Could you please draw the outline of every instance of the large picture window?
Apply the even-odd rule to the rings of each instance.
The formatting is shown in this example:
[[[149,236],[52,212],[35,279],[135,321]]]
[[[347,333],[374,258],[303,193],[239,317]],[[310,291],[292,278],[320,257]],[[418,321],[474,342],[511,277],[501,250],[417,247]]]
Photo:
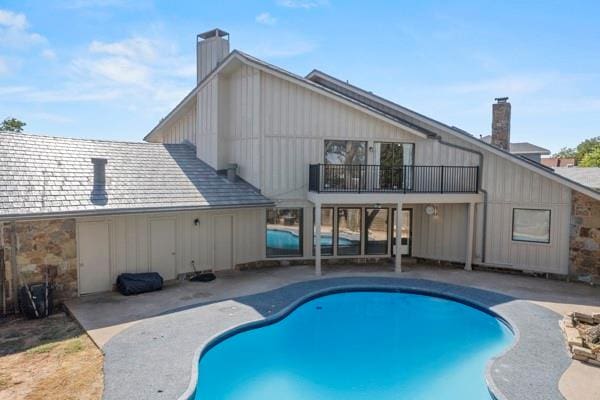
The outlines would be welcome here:
[[[361,251],[361,208],[338,208],[338,216],[337,255],[360,255]]]
[[[321,255],[329,256],[333,255],[333,233],[334,223],[333,219],[334,215],[334,208],[321,208]],[[313,239],[313,255],[314,253],[314,246],[316,246],[316,239],[314,235],[314,232],[316,232],[316,226],[314,226]],[[314,214],[314,208],[313,211]]]
[[[266,238],[266,257],[278,257],[303,256],[302,248],[303,226],[303,213],[301,208],[277,208],[267,210],[267,218],[266,223],[267,227]]]
[[[328,140],[325,140],[325,157],[324,164],[342,164],[361,165],[365,165],[367,160],[367,143],[363,141]]]
[[[514,208],[513,213],[512,241],[519,241],[541,243],[550,243],[550,228],[551,210]]]
[[[361,141],[325,140],[325,146],[324,163],[325,163],[323,180],[325,189],[337,189],[358,188],[365,183],[364,176],[366,172],[362,167],[349,168],[343,165],[366,165],[367,159],[367,142]]]
[[[366,254],[370,255],[387,254],[388,240],[388,209],[381,209],[365,208],[365,225],[366,247]]]

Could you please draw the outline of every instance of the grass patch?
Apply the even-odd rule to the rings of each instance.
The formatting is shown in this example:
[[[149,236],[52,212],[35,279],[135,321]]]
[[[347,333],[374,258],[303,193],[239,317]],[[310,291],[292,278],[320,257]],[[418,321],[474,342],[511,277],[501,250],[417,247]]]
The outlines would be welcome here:
[[[83,350],[84,350],[84,346],[81,340],[79,339],[75,339],[67,343],[64,347],[64,353],[67,354],[71,354],[79,352]]]
[[[51,352],[58,344],[56,343],[45,343],[29,349],[26,352],[26,354],[42,354]]]

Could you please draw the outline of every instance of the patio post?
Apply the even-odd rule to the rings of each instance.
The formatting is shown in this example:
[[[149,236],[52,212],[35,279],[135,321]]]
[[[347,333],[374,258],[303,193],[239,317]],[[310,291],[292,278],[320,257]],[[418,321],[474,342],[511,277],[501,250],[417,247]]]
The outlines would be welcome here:
[[[398,201],[397,205],[396,218],[395,225],[396,223],[396,244],[395,267],[395,272],[398,273],[402,272],[401,259],[401,239],[402,233],[401,235],[402,221],[402,201]]]
[[[468,271],[472,270],[472,260],[473,248],[474,234],[475,212],[475,203],[471,201],[468,205],[468,222],[466,244],[466,260],[464,269]]]
[[[315,215],[314,219],[315,233],[314,239],[315,255],[315,274],[320,277],[322,273],[321,268],[321,204],[316,202],[315,207]]]

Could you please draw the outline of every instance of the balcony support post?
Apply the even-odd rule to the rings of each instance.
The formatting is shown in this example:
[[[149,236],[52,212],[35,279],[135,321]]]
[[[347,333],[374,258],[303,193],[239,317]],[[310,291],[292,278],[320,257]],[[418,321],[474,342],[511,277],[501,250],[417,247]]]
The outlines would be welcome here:
[[[395,267],[395,272],[398,273],[402,272],[401,255],[401,239],[402,217],[402,202],[401,200],[397,202],[396,221],[395,220],[396,227],[396,244]]]
[[[321,263],[321,204],[316,202],[315,207],[315,219],[314,217],[315,234],[314,238],[315,244],[314,243],[315,251],[315,276],[322,276]]]
[[[474,240],[475,209],[475,202],[468,202],[468,222],[466,244],[466,255],[465,270],[470,271],[472,270],[473,242]]]

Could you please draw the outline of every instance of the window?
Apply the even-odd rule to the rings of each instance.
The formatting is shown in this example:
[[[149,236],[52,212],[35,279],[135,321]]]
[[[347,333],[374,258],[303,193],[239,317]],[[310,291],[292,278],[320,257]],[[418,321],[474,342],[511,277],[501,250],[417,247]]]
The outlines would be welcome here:
[[[364,179],[365,169],[360,167],[345,167],[345,165],[366,165],[367,159],[367,142],[359,141],[325,140],[324,171],[324,188],[329,189],[340,189],[359,188],[365,181]]]
[[[361,208],[338,208],[338,215],[337,254],[340,255],[360,255],[361,251]]]
[[[529,209],[513,208],[513,219],[512,240],[517,241],[544,243],[550,243],[550,228],[551,210],[536,209]]]
[[[282,209],[267,209],[266,253],[267,257],[303,256],[302,248],[303,228],[303,210],[299,208]]]
[[[365,225],[366,247],[366,254],[372,255],[381,254],[387,254],[388,240],[388,209],[379,209],[365,208]]]
[[[367,143],[363,141],[325,140],[325,164],[341,164],[362,165],[366,165],[367,159]]]
[[[334,208],[321,208],[321,255],[325,255],[328,256],[333,255],[333,224]],[[314,246],[316,246],[316,239],[314,233],[316,230],[316,226],[314,226],[313,237],[313,255],[314,253]],[[313,216],[314,214],[314,207],[313,209]]]

